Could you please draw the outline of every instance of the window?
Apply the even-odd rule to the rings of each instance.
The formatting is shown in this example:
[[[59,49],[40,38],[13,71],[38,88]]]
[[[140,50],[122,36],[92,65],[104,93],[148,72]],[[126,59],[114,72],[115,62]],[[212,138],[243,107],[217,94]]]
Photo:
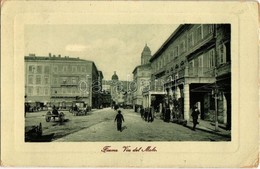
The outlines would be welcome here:
[[[213,33],[214,29],[214,24],[213,26],[212,24],[208,26],[209,32],[209,33]]]
[[[29,75],[28,78],[28,84],[33,84],[33,75]]]
[[[172,51],[171,50],[170,55],[173,59],[174,57],[174,52]]]
[[[46,87],[44,90],[44,94],[47,95],[49,94],[49,89]]]
[[[214,49],[213,49],[209,51],[208,56],[209,54],[208,61],[208,67],[215,67],[215,54]]]
[[[71,93],[71,88],[67,88],[67,93],[71,94],[69,93]]]
[[[77,70],[77,72],[80,72],[80,67],[78,65]]]
[[[50,69],[49,71],[50,67],[49,66],[45,66],[44,68],[44,72],[45,74],[49,74],[49,73]]]
[[[76,66],[72,66],[72,72],[76,72],[77,68]]]
[[[193,68],[194,66],[194,61],[193,60],[189,62],[189,68]]]
[[[200,55],[198,58],[198,65],[199,67],[203,67],[203,55]]]
[[[76,88],[72,88],[72,93],[75,94],[76,92]]]
[[[203,37],[202,28],[201,24],[196,30],[196,42],[200,41]]]
[[[208,24],[204,24],[206,25],[203,25],[203,37],[205,37],[210,34],[213,33],[213,25]]]
[[[56,77],[54,77],[54,84],[58,84],[58,78]]]
[[[226,48],[224,44],[223,44],[218,47],[219,49],[219,64],[227,63],[226,62]]]
[[[184,39],[180,45],[180,53],[182,53],[186,51],[185,41]]]
[[[58,65],[58,70],[60,73],[63,69],[63,66],[62,65]]]
[[[67,66],[63,66],[63,72],[67,72],[68,67]]]
[[[193,32],[191,32],[188,36],[188,45],[189,49],[191,46],[192,48],[194,44],[193,37]]]
[[[72,84],[76,84],[77,82],[76,78],[72,78]]]
[[[37,66],[37,73],[42,73],[42,66]]]
[[[87,71],[86,70],[86,69],[83,65],[81,68],[82,73],[83,72]]]
[[[40,95],[40,87],[36,87],[36,94],[39,95]]]
[[[46,76],[44,78],[44,83],[45,85],[49,84],[49,78],[50,77]]]
[[[57,73],[58,71],[58,67],[56,65],[54,68],[54,72]]]
[[[29,67],[29,73],[34,73],[35,69],[35,66],[31,65]]]
[[[28,95],[33,95],[33,87],[31,86],[29,87],[28,88]]]
[[[36,78],[36,84],[41,84],[41,75],[37,75]]]
[[[61,77],[61,82],[62,84],[66,84],[67,82],[67,77]]]
[[[179,47],[177,45],[174,50],[174,57],[176,58],[179,54]]]

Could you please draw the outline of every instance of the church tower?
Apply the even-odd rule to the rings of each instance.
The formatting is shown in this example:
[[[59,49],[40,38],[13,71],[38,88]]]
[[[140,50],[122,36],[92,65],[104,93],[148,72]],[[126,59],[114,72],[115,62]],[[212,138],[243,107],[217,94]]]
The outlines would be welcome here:
[[[151,57],[151,51],[149,47],[146,45],[148,44],[146,44],[142,52],[141,57],[141,65],[143,65],[149,63],[149,61]]]

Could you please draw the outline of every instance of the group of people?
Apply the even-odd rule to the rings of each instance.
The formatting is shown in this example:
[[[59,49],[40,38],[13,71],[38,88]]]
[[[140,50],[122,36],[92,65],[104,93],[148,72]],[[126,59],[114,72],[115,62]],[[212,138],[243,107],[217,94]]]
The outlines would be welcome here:
[[[143,108],[143,106],[141,106],[138,108],[138,112],[140,112],[141,118],[146,121],[149,122],[153,122],[154,118],[153,112],[153,108],[151,107],[147,108]]]

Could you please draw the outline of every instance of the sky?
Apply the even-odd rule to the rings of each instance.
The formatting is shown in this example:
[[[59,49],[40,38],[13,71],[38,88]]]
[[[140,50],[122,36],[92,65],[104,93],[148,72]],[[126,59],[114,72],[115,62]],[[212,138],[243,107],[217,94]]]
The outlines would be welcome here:
[[[132,73],[135,67],[141,64],[141,53],[146,43],[147,44],[153,55],[178,26],[179,25],[158,25],[160,24],[152,25],[129,25],[115,24],[113,25],[26,25],[24,34],[25,44],[25,51],[24,55],[34,54],[37,56],[46,56],[50,53],[57,56],[57,55],[74,57],[78,57],[82,59],[90,60],[94,61],[98,69],[102,71],[105,79],[108,81],[116,70],[119,80],[127,80],[132,79]]]

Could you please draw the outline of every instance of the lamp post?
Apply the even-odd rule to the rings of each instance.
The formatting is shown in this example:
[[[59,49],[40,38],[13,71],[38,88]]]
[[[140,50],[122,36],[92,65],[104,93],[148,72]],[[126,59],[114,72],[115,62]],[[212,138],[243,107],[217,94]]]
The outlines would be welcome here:
[[[91,79],[90,75],[87,75],[87,79],[88,83],[87,82],[88,86],[88,90],[89,100],[89,105],[92,109],[92,101],[91,88]]]
[[[214,96],[215,104],[215,131],[218,131],[218,107],[217,103],[218,95],[218,90],[216,84],[214,88],[212,91],[212,95],[214,95],[213,98]]]
[[[218,110],[217,110],[218,108],[217,103],[218,95],[217,80],[217,26],[215,23],[213,26],[214,30],[213,34],[215,42],[214,51],[214,63],[215,61],[214,66],[215,66],[214,71],[215,80],[214,89],[212,91],[212,95],[214,95],[215,105],[215,131],[218,131]]]

